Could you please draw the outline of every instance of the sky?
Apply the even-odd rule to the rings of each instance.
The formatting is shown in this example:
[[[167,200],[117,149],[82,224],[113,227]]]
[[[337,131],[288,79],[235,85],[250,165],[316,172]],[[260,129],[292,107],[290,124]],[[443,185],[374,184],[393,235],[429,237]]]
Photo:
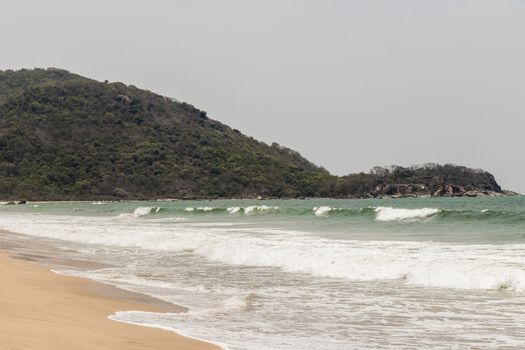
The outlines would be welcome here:
[[[525,193],[525,1],[519,0],[302,0],[187,0],[94,0],[86,1],[64,0],[30,1],[2,0],[0,28],[0,69],[58,67],[99,80],[120,81],[188,102],[207,112],[209,116],[267,143],[277,142],[296,150],[313,162],[338,175],[370,170],[373,166],[424,164],[430,162],[459,164],[491,171],[504,188]]]

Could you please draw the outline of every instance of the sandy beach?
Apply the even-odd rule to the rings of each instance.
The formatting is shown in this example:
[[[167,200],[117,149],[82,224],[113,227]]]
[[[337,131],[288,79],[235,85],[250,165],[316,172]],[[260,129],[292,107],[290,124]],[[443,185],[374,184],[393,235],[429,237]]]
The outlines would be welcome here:
[[[158,312],[175,311],[169,305],[135,293],[129,293],[84,279],[57,275],[45,267],[34,263],[14,258],[4,251],[0,251],[0,336],[2,349],[29,349],[33,350],[86,349],[92,350],[103,349],[113,350],[128,349],[141,349],[204,350],[219,349],[217,346],[178,335],[172,332],[121,323],[109,320],[108,316],[119,310],[138,310]]]

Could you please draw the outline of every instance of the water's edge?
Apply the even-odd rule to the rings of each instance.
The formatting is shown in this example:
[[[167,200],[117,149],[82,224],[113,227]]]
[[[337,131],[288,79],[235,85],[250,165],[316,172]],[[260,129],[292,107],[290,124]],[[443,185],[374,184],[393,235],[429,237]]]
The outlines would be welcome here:
[[[150,304],[156,308],[164,308],[167,312],[153,312],[138,310],[120,310],[108,315],[107,318],[113,321],[142,327],[160,329],[166,331],[175,333],[180,336],[187,338],[196,340],[215,345],[224,350],[229,350],[228,345],[209,339],[205,339],[192,336],[187,334],[182,330],[171,327],[164,327],[160,325],[134,322],[120,319],[119,316],[129,313],[159,314],[182,313],[187,312],[186,308],[166,300],[161,299],[156,296],[151,294],[138,292],[130,289],[126,289],[116,284],[110,284],[91,278],[74,273],[74,265],[59,265],[46,263],[46,259],[53,259],[53,257],[41,255],[42,251],[42,246],[34,245],[32,248],[30,243],[26,240],[17,241],[17,238],[30,237],[21,233],[0,230],[0,251],[5,253],[9,257],[22,260],[26,263],[34,263],[46,268],[53,273],[62,276],[79,278],[90,281],[102,287],[110,286],[130,295],[137,294],[141,294],[145,299],[138,301],[134,298],[123,296],[118,296],[117,299],[126,300],[131,300],[146,305]],[[23,255],[29,255],[34,254],[40,257],[38,261],[26,257]],[[24,245],[24,253],[20,256],[20,250],[15,247],[19,244]],[[54,250],[54,247],[46,246],[46,255]],[[67,268],[69,273],[62,272],[59,268]],[[5,241],[5,234],[10,237],[9,243]],[[174,306],[173,311],[167,304]],[[105,293],[97,293],[103,296]]]

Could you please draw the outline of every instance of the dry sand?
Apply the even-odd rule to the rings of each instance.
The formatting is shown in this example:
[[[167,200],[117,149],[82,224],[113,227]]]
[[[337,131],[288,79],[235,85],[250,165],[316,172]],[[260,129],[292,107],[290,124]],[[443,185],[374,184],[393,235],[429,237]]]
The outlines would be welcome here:
[[[169,306],[158,301],[135,293],[129,293],[84,279],[57,275],[40,265],[11,257],[5,252],[0,252],[0,349],[5,350],[20,350],[24,349],[37,350],[92,350],[105,349],[109,350],[134,349],[210,350],[219,348],[213,345],[181,336],[171,332],[121,323],[109,320],[107,316],[121,310],[169,311]]]

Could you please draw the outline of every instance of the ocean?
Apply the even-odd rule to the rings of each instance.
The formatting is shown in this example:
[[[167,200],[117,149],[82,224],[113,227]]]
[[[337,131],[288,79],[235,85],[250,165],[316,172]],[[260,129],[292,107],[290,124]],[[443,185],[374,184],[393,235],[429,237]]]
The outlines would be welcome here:
[[[186,313],[151,313],[125,309],[108,317],[118,321],[174,330],[181,334],[213,342],[227,349],[286,350],[323,349],[525,349],[525,196],[513,197],[338,200],[276,200],[258,201],[242,200],[127,202],[56,202],[0,207],[0,228],[19,234],[17,241],[52,245],[60,256],[98,263],[81,267],[49,264],[56,273],[84,277],[132,291],[147,294],[188,309]]]

